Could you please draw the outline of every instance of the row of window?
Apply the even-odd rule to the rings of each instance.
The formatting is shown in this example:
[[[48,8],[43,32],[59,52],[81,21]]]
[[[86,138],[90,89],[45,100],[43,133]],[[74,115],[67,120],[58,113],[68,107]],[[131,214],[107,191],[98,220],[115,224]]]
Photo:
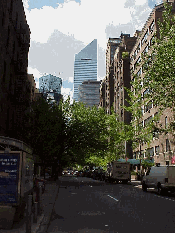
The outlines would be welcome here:
[[[142,52],[143,55],[145,56],[148,52],[151,46],[152,44],[153,46],[154,41],[154,37],[152,37],[149,42],[146,46]],[[141,56],[139,56],[139,57],[135,63],[134,66],[134,71],[139,64],[140,64],[141,60]],[[136,58],[137,54],[134,54],[134,56],[132,56],[131,61],[134,61]],[[133,72],[133,67],[132,70]]]
[[[153,33],[155,24],[154,19],[151,24],[147,30],[144,36],[140,42],[139,43],[134,53],[133,57],[134,61],[137,55],[140,51],[144,43],[146,43],[149,35]]]
[[[158,113],[157,111],[155,114],[150,116],[141,122],[140,125],[141,127],[145,127],[149,124],[152,119],[154,119],[158,122],[160,121],[157,121],[157,117]],[[148,105],[144,106],[144,109],[147,110],[146,112],[150,110],[152,108],[151,105],[152,107],[152,102],[149,102]],[[167,129],[168,125],[168,118],[166,115],[164,123],[165,125],[165,129]],[[146,109],[150,108],[149,109],[149,110]]]
[[[157,146],[146,149],[145,153],[142,149],[141,151],[141,155],[143,158],[147,158],[148,156],[151,157],[157,155],[159,155],[160,151],[160,147],[158,144]],[[169,139],[166,139],[165,142],[165,152],[169,152],[171,150],[170,145]],[[140,152],[138,151],[136,152],[134,152],[133,158],[138,159],[140,158]]]

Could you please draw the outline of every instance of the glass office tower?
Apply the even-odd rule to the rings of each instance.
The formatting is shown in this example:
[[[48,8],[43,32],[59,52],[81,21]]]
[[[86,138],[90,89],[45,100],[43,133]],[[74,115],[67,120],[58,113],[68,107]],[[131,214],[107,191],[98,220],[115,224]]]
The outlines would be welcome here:
[[[73,98],[77,103],[78,99],[78,88],[82,83],[83,81],[90,80],[97,80],[97,39],[95,39],[77,54],[75,55],[74,70],[74,93]]]

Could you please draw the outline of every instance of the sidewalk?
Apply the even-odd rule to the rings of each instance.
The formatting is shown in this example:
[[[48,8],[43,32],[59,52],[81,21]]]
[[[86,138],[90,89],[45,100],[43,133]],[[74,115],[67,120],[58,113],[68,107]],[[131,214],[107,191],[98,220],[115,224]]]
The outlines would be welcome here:
[[[57,197],[57,195],[59,191],[59,186],[57,183],[57,181],[46,181],[45,190],[43,194],[42,195],[42,199],[41,206],[42,212],[41,216],[38,216],[37,219],[37,223],[33,223],[33,215],[32,218],[32,228],[31,233],[45,233],[47,230],[48,226],[51,216],[55,201]],[[18,224],[14,224],[11,230],[0,229],[0,233],[26,233],[26,217],[24,217]]]

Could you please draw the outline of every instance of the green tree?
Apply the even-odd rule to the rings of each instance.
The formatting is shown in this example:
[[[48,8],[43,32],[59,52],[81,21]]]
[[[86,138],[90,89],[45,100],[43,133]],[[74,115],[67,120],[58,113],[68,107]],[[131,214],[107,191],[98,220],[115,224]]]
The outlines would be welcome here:
[[[119,118],[117,114],[112,109],[111,111],[111,115],[108,115],[107,118],[108,136],[108,151],[107,156],[109,161],[108,162],[119,159],[121,157],[127,156],[125,154],[125,142],[131,141],[130,140],[131,138],[129,128],[128,126],[124,124],[124,122],[119,121]]]
[[[77,163],[81,165],[85,165],[87,159],[93,154],[100,156],[104,156],[103,155],[107,148],[107,140],[106,133],[107,129],[106,124],[106,116],[103,109],[95,107],[90,108],[86,108],[84,104],[79,102],[75,102],[71,105],[69,105],[69,100],[63,103],[63,112],[64,118],[66,122],[65,136],[65,154],[64,158],[71,164]]]
[[[57,167],[57,162],[61,160],[61,156],[63,153],[64,148],[63,145],[64,131],[64,127],[65,127],[62,115],[62,110],[59,106],[54,103],[48,102],[42,98],[34,102],[33,102],[29,112],[26,115],[26,121],[25,128],[26,136],[24,140],[33,148],[34,154],[38,155],[44,164],[45,163],[50,162],[54,162],[55,166],[53,166],[53,170],[56,170]]]
[[[172,6],[168,3],[164,3],[165,10],[162,12],[162,16],[163,20],[158,20],[159,27],[159,31],[155,35],[152,46],[149,53],[144,57],[142,62],[144,63],[143,67],[143,71],[145,74],[144,80],[145,80],[144,84],[144,88],[148,88],[151,90],[148,94],[148,99],[152,99],[153,103],[160,111],[160,116],[164,110],[168,108],[173,112],[173,118],[169,128],[167,129],[174,133],[175,129],[174,119],[175,113],[175,15],[173,14],[173,10]]]

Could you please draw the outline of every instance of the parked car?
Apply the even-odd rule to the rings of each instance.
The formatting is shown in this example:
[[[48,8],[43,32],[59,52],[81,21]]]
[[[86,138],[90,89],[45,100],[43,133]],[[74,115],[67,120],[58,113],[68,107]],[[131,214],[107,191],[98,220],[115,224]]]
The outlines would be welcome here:
[[[78,177],[82,177],[83,175],[83,171],[78,171],[76,175]]]
[[[142,183],[142,187],[143,191],[147,191],[147,188],[155,188],[158,190],[158,194],[163,194],[169,191],[174,192],[175,192],[175,166],[173,165],[171,166],[161,166],[151,167],[151,168],[143,178]]]

